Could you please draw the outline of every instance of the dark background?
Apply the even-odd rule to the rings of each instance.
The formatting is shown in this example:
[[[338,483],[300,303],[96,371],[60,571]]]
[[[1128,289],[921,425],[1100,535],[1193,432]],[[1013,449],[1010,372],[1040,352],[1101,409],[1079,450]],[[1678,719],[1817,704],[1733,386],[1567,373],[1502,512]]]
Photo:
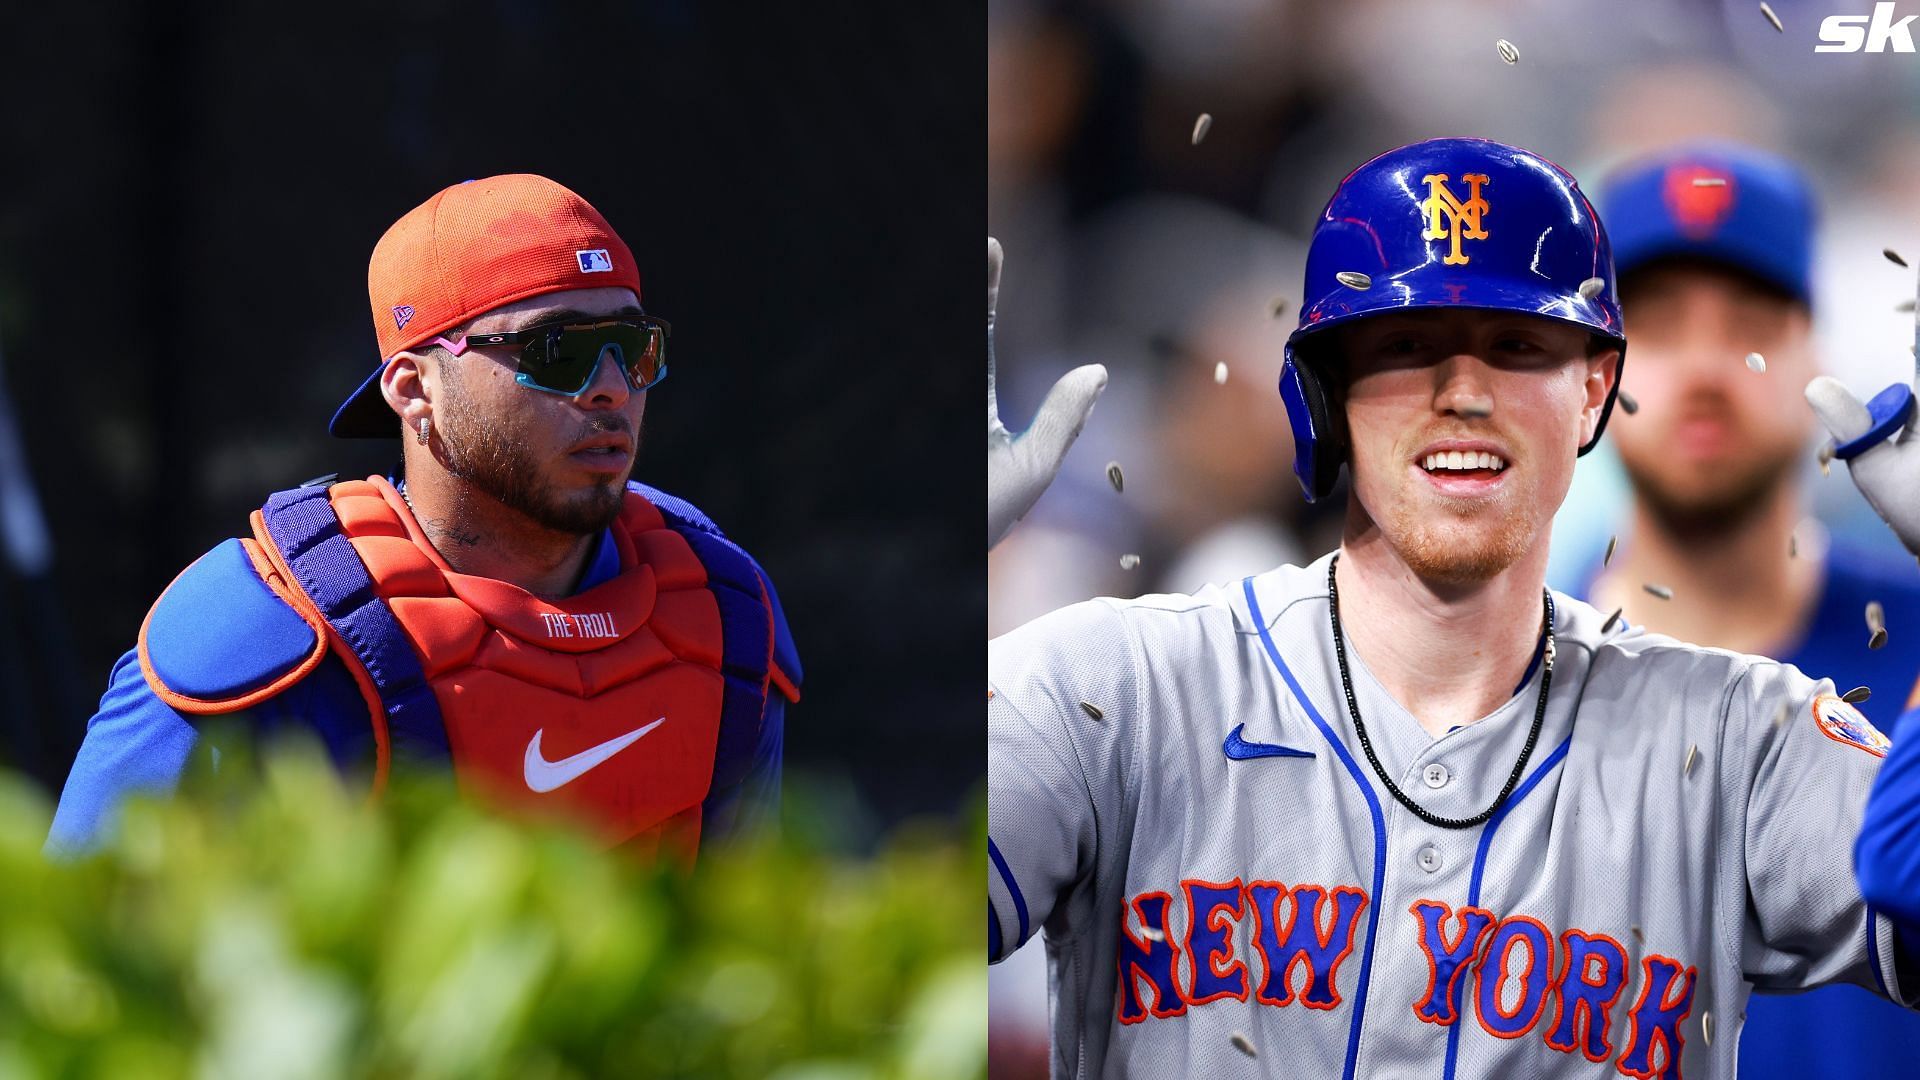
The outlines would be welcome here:
[[[0,357],[56,556],[50,577],[9,574],[0,663],[6,758],[57,792],[115,657],[131,646],[149,604],[182,567],[244,524],[266,494],[321,474],[387,471],[398,444],[331,439],[325,421],[378,360],[364,285],[372,245],[401,214],[452,182],[516,170],[543,173],[582,193],[621,231],[641,264],[646,308],[673,323],[673,376],[651,396],[637,477],[694,501],[762,562],[779,589],[806,668],[805,698],[789,715],[789,782],[852,810],[857,834],[909,812],[951,810],[985,772],[978,682],[985,627],[978,454],[979,242],[984,229],[984,16],[967,3],[743,6],[682,3],[365,2],[294,8],[208,1],[9,6],[0,66]]]

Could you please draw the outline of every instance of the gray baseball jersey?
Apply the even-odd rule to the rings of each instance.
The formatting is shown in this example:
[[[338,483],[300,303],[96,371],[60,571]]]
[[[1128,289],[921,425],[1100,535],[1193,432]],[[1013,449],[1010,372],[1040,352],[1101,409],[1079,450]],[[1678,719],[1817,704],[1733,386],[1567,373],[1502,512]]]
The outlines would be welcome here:
[[[1043,930],[1051,968],[1055,1076],[1214,1077],[1731,1077],[1747,994],[1853,981],[1911,1006],[1916,996],[1897,983],[1891,924],[1862,902],[1851,867],[1853,840],[1887,741],[1831,687],[1771,660],[1694,646],[1605,622],[1591,606],[1555,593],[1557,650],[1542,732],[1518,788],[1491,821],[1466,830],[1431,826],[1393,800],[1364,758],[1345,703],[1331,642],[1325,558],[1193,594],[1076,603],[991,642],[989,653],[990,791],[989,940],[996,960]],[[1428,812],[1467,819],[1490,805],[1514,768],[1537,706],[1539,663],[1510,700],[1484,719],[1434,739],[1388,695],[1348,645],[1355,700],[1384,769]]]

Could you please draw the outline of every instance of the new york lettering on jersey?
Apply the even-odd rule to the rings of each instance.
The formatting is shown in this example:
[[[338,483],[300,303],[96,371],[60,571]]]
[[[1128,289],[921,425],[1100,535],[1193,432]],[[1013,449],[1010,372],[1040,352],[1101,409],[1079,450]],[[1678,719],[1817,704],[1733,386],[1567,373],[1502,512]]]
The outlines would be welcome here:
[[[1621,1073],[1654,1076],[1678,1060],[1698,969],[1652,951],[1644,955],[1638,1000],[1622,1002],[1630,972],[1629,951],[1615,936],[1572,928],[1560,934],[1528,915],[1499,916],[1483,908],[1419,899],[1407,911],[1414,921],[1408,933],[1386,933],[1387,947],[1417,947],[1428,967],[1427,984],[1409,1004],[1417,1020],[1446,1027],[1468,1015],[1486,1033],[1501,1040],[1535,1036],[1552,1049],[1603,1063],[1616,1057]],[[1283,885],[1235,880],[1225,884],[1183,880],[1179,896],[1156,890],[1130,898],[1119,945],[1116,1018],[1122,1025],[1185,1016],[1189,1009],[1225,999],[1275,1008],[1294,1006],[1331,1012],[1341,1006],[1340,967],[1362,939],[1360,917],[1368,898],[1360,886]]]
[[[1862,716],[1839,725],[1815,698],[1833,689],[1769,661],[1692,648],[1634,630],[1602,633],[1603,613],[1557,596],[1556,661],[1541,733],[1512,796],[1485,825],[1457,830],[1429,824],[1399,805],[1372,773],[1351,725],[1330,644],[1325,560],[1196,594],[1076,604],[991,643],[989,937],[1000,957],[1043,929],[1053,947],[1054,1045],[1089,1075],[1202,1075],[1244,1065],[1245,1049],[1283,1057],[1290,1075],[1341,1076],[1729,1076],[1748,981],[1768,990],[1848,980],[1902,997],[1892,965],[1891,926],[1851,896],[1801,883],[1848,879],[1847,850],[1879,757],[1830,733],[1869,725]],[[1392,699],[1349,648],[1355,697],[1386,773],[1427,811],[1466,818],[1492,804],[1525,745],[1541,674],[1485,719],[1433,739]],[[1304,753],[1258,754],[1261,745]]]

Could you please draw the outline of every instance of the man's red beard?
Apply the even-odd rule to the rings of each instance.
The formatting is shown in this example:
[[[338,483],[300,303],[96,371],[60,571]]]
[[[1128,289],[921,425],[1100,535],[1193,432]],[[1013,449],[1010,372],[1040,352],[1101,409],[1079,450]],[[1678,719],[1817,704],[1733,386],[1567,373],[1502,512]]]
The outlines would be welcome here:
[[[1458,585],[1476,584],[1492,579],[1515,564],[1538,539],[1539,524],[1530,514],[1510,510],[1496,501],[1466,520],[1421,513],[1410,501],[1394,504],[1391,527],[1382,527],[1383,537],[1407,566],[1422,579]]]
[[[1544,522],[1541,515],[1516,506],[1511,496],[1503,492],[1461,516],[1447,510],[1421,509],[1417,496],[1393,501],[1386,521],[1378,521],[1384,539],[1403,562],[1424,580],[1467,586],[1491,579],[1515,564],[1538,541]],[[1484,426],[1469,432],[1435,431],[1426,434],[1397,457],[1410,461],[1416,448],[1450,436],[1491,438],[1511,446],[1518,440],[1503,438],[1500,431]]]

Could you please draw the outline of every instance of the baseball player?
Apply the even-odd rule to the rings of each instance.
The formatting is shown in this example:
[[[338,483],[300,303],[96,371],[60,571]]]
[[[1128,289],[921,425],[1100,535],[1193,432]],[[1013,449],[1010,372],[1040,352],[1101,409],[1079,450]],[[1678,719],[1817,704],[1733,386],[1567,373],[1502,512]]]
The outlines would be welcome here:
[[[1889,741],[1825,682],[1768,659],[1689,645],[1626,626],[1544,584],[1547,530],[1580,455],[1603,434],[1626,349],[1605,231],[1573,178],[1536,154],[1489,141],[1443,138],[1396,149],[1358,167],[1334,191],[1311,240],[1300,324],[1289,340],[1281,386],[1297,442],[1296,472],[1311,499],[1328,496],[1344,464],[1352,480],[1342,543],[1327,557],[1184,595],[1076,603],[991,642],[989,652],[989,950],[998,959],[1044,930],[1053,982],[1055,1075],[1396,1077],[1730,1076],[1750,987],[1784,991],[1846,980],[1908,1004],[1913,938],[1878,904],[1920,894],[1920,857],[1903,864],[1899,831],[1920,816],[1920,778],[1874,792],[1881,826],[1859,824]],[[1061,433],[1075,430],[1096,371],[1059,390],[1034,448],[1000,428],[989,397],[989,513],[1030,506]],[[1869,491],[1920,483],[1911,445],[1883,443],[1909,417],[1809,388]],[[1911,518],[1895,530],[1920,547],[1920,512],[1883,498]]]
[[[1812,332],[1815,195],[1801,170],[1778,156],[1738,145],[1702,142],[1678,145],[1627,164],[1605,180],[1599,202],[1612,241],[1623,313],[1632,334],[1638,414],[1610,430],[1634,496],[1610,563],[1599,546],[1566,591],[1649,629],[1691,642],[1766,655],[1847,686],[1866,686],[1881,707],[1897,709],[1920,666],[1920,577],[1911,565],[1825,537],[1815,522],[1806,524],[1803,482],[1815,418],[1802,404],[1802,389],[1818,369]],[[1755,995],[1739,1047],[1742,1077],[1893,1077],[1910,1075],[1920,1054],[1920,1016],[1856,986],[1839,984],[1801,995]],[[1884,634],[1873,640],[1865,613],[1876,604]],[[1644,591],[1646,581],[1672,587],[1668,600]],[[1757,373],[1743,358],[1759,353]]]
[[[241,715],[248,731],[300,728],[318,734],[339,766],[379,790],[398,768],[451,768],[464,790],[581,820],[606,844],[689,859],[703,838],[767,818],[777,802],[785,707],[797,699],[801,672],[772,584],[755,562],[689,503],[630,481],[648,390],[665,377],[668,325],[640,307],[640,278],[631,250],[586,200],[550,179],[520,173],[449,186],[401,218],[375,245],[368,285],[382,361],[331,419],[335,437],[401,438],[402,462],[392,475],[338,483],[327,477],[269,496],[243,537],[223,541],[181,573],[153,605],[134,648],[121,657],[77,756],[54,818],[48,847],[68,851],[93,843],[126,792],[171,790],[194,749],[205,717]]]

